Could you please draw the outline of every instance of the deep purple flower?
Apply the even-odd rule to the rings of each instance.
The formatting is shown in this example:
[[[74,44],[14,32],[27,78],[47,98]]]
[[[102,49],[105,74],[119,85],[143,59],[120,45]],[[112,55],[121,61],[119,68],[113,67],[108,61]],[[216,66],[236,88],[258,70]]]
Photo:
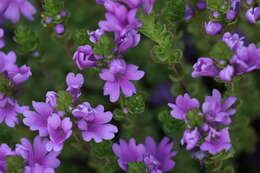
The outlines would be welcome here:
[[[218,22],[211,21],[207,23],[205,23],[205,31],[206,31],[208,35],[215,35],[219,33],[223,30],[223,28],[222,24]]]
[[[104,140],[109,140],[113,139],[115,135],[118,131],[117,127],[109,123],[112,119],[112,113],[108,111],[104,113],[104,107],[101,105],[97,106],[96,108],[92,108],[90,104],[88,102],[84,102],[76,107],[77,108],[72,111],[73,116],[80,119],[80,120],[77,121],[77,125],[78,127],[82,132],[83,139],[88,142],[93,139],[94,139],[94,141],[98,143],[103,141]]]
[[[121,36],[117,34],[116,35],[116,40],[117,46],[121,53],[124,53],[125,52],[130,48],[137,46],[140,41],[140,34],[137,33],[137,31],[133,30],[130,31],[125,34],[126,35]]]
[[[193,69],[194,71],[192,73],[192,77],[196,77],[205,76],[214,77],[218,75],[218,69],[215,65],[213,60],[210,58],[209,58],[202,57],[197,60],[197,62],[193,65]]]
[[[260,17],[260,7],[254,7],[256,8],[251,8],[247,10],[246,14],[246,18],[248,22],[252,23],[256,23],[256,22]]]
[[[244,45],[244,37],[240,37],[237,33],[232,34],[229,32],[227,32],[223,35],[222,39],[229,48],[235,53],[236,53],[238,49],[241,49]]]
[[[68,16],[68,12],[65,10],[61,10],[60,13],[61,16],[64,17]]]
[[[222,80],[227,81],[231,81],[233,76],[234,76],[234,67],[230,65],[227,66],[220,71],[219,74],[219,78]]]
[[[20,17],[20,13],[26,18],[29,20],[33,20],[34,19],[33,16],[36,12],[36,10],[34,6],[31,3],[26,0],[1,0],[0,3],[0,14],[3,14],[4,19],[8,19],[12,21],[13,23],[17,23],[19,21]]]
[[[55,33],[59,35],[60,35],[64,34],[65,28],[63,24],[57,24],[55,27]]]
[[[97,65],[97,62],[95,61],[102,59],[102,57],[100,56],[94,55],[93,51],[91,46],[87,45],[82,46],[78,47],[76,52],[74,53],[73,58],[73,59],[76,63],[78,68],[81,70],[85,69],[87,67],[92,67]]]
[[[145,14],[150,15],[148,14],[152,13],[153,8],[155,1],[156,0],[142,0],[142,4],[141,2],[142,6],[143,9]]]
[[[214,130],[216,129],[210,128],[208,135],[205,139],[205,141],[201,144],[200,149],[203,151],[208,151],[209,153],[214,155],[224,150],[228,150],[232,147],[229,135],[228,128],[225,128],[219,131]]]
[[[202,108],[205,115],[205,118],[207,122],[213,126],[226,125],[230,124],[231,123],[231,119],[230,116],[235,114],[236,112],[236,110],[234,109],[230,109],[230,108],[236,101],[236,97],[232,96],[228,97],[224,103],[222,104],[221,94],[218,90],[214,89],[212,93],[212,96],[206,96]]]
[[[73,101],[76,101],[80,95],[81,95],[80,90],[84,83],[84,79],[83,75],[79,73],[77,74],[75,74],[71,72],[71,73],[68,74],[66,78],[66,82],[68,87],[66,90],[67,91],[72,95]]]
[[[102,35],[104,34],[104,31],[101,29],[97,29],[97,30],[90,32],[88,32],[89,38],[89,40],[93,43],[97,43]]]
[[[48,91],[46,95],[46,101],[45,102],[49,104],[53,109],[55,109],[57,105],[57,100],[58,96],[56,92],[52,91]]]
[[[25,65],[21,66],[23,67],[19,67],[13,68],[14,69],[8,71],[8,76],[12,81],[15,85],[18,85],[26,81],[32,74],[30,70],[30,67],[29,67]]]
[[[189,5],[186,5],[185,8],[185,14],[184,19],[187,20],[191,19],[193,17],[194,13],[192,9]]]
[[[167,172],[173,169],[175,165],[175,162],[171,159],[178,153],[172,150],[174,144],[172,141],[171,143],[168,137],[163,138],[159,144],[156,144],[153,138],[151,137],[146,137],[145,144],[146,153],[144,155],[144,162],[147,166],[150,172],[153,173],[160,173]]]
[[[137,69],[139,67],[131,64],[126,64],[124,60],[122,59],[117,58],[112,60],[109,65],[109,69],[102,69],[102,71],[99,75],[101,79],[105,80],[106,82],[104,86],[104,95],[110,95],[110,100],[111,102],[115,102],[119,99],[120,93],[120,89],[121,89],[125,96],[128,97],[132,96],[135,92],[136,94],[136,89],[134,85],[130,80],[139,80],[144,76],[144,72]]]
[[[5,160],[6,157],[9,156],[15,155],[15,151],[14,153],[11,148],[6,144],[1,144],[0,147],[0,172],[2,173],[6,173],[5,169],[7,165],[6,161]]]
[[[131,138],[128,144],[125,140],[121,139],[120,138],[119,144],[113,144],[112,148],[115,155],[119,158],[118,161],[119,166],[125,171],[129,170],[128,169],[128,163],[131,162],[141,162],[143,161],[143,157],[145,152],[145,148],[143,144],[138,144],[137,146],[135,139],[133,138]]]
[[[17,102],[18,101],[13,100],[13,99],[6,96],[0,93],[0,122],[1,124],[4,120],[6,124],[6,125],[10,127],[14,127],[18,122],[17,114],[21,114],[25,112],[24,111],[28,110],[28,107],[26,106],[19,106]]]
[[[226,15],[226,18],[229,20],[234,20],[237,16],[239,12],[241,4],[241,0],[231,0],[230,4],[230,8]]]
[[[32,111],[27,111],[23,112],[23,114],[25,117],[23,120],[24,124],[30,127],[30,130],[34,131],[38,130],[40,136],[48,136],[47,123],[48,118],[52,115],[53,109],[48,103],[41,102],[37,102],[33,101],[32,104],[36,112]]]
[[[57,114],[51,114],[53,115],[48,118],[47,127],[48,131],[50,139],[50,140],[46,145],[47,150],[49,151],[53,150],[56,151],[60,151],[62,150],[64,141],[68,139],[71,136],[72,132],[71,127],[72,129],[72,123],[68,117],[63,119]]]
[[[56,157],[61,153],[52,151],[53,152],[48,152],[46,149],[46,145],[48,141],[47,139],[43,139],[37,135],[34,139],[33,144],[30,143],[26,138],[22,138],[21,140],[21,144],[16,144],[16,151],[17,155],[21,156],[25,161],[25,164],[24,173],[54,173],[55,171],[54,169],[58,167],[60,165],[60,161]]]
[[[203,1],[198,1],[196,4],[197,9],[201,11],[205,10],[206,8],[206,3]]]
[[[5,43],[3,39],[4,35],[4,31],[1,27],[0,30],[0,49],[2,49],[5,45]],[[1,71],[1,70],[0,69],[0,71]]]
[[[199,108],[200,104],[198,100],[194,98],[191,98],[187,93],[182,96],[183,95],[179,95],[176,99],[175,104],[168,103],[170,104],[167,105],[173,109],[171,112],[171,116],[177,119],[182,120],[186,120],[186,113],[191,110],[193,110]]]
[[[138,8],[139,4],[140,6],[141,0],[121,0],[121,2],[123,2],[129,6],[127,7],[134,8]]]
[[[197,144],[199,141],[201,137],[200,133],[199,132],[197,126],[195,129],[191,130],[185,130],[183,137],[181,140],[181,143],[182,145],[186,145],[186,149],[189,150],[193,149]]]
[[[235,66],[235,70],[238,75],[255,70],[260,68],[260,48],[257,48],[255,44],[251,44],[247,47],[242,47],[242,48],[237,50],[237,54],[230,60],[231,64],[232,64]]]

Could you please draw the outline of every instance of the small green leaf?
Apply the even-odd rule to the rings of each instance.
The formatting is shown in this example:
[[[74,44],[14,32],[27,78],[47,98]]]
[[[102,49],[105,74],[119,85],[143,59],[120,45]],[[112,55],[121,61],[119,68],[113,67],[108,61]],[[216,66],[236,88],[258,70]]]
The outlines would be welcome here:
[[[94,53],[97,55],[104,56],[108,56],[112,54],[114,47],[114,43],[112,39],[108,36],[106,35],[102,35],[100,38],[99,43],[98,41],[94,48]]]
[[[90,142],[92,152],[94,152],[97,157],[103,158],[107,156],[113,155],[112,148],[112,142],[110,141],[104,141],[100,143],[91,142],[91,144]]]
[[[24,167],[24,162],[23,158],[22,158],[18,156],[9,156],[5,159],[7,163],[6,171],[9,173],[23,173]]]
[[[131,162],[129,163],[128,164],[128,173],[146,173],[146,167],[144,163],[142,162]]]
[[[185,1],[183,0],[170,0],[166,5],[164,10],[164,14],[169,20],[174,22],[178,21],[183,20],[183,19],[185,15]]]
[[[74,37],[74,41],[79,45],[88,45],[86,44],[90,45],[92,44],[89,39],[88,37],[87,30],[83,29],[80,30],[76,32],[75,31]]]
[[[230,60],[228,59],[232,58],[233,54],[230,50],[226,45],[226,44],[222,42],[219,42],[215,45],[214,46],[211,51],[210,54],[211,57],[219,60]]]
[[[63,0],[44,0],[43,8],[44,10],[44,15],[50,17],[54,17],[59,14],[62,9],[64,9],[64,4]]]
[[[71,94],[65,91],[58,91],[57,107],[57,110],[67,110],[70,105],[71,107],[72,102],[72,98]]]
[[[126,116],[122,110],[118,108],[116,108],[113,112],[113,118],[117,120],[123,120],[125,117]]]
[[[125,105],[123,105],[127,108],[128,108],[129,113],[134,115],[143,113],[145,109],[145,101],[143,96],[139,94],[135,94],[137,95],[134,95],[130,97],[125,99]]]

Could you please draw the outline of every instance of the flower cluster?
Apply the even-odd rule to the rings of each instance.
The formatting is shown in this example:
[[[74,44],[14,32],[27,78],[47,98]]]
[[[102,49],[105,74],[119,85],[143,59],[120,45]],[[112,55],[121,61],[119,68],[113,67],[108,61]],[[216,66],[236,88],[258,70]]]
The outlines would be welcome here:
[[[237,110],[230,108],[236,101],[236,97],[230,96],[222,103],[221,93],[218,90],[214,89],[211,96],[206,96],[200,112],[200,105],[199,101],[195,98],[191,98],[188,94],[181,95],[176,98],[175,104],[169,103],[169,106],[173,109],[171,112],[171,116],[176,119],[186,122],[187,128],[184,133],[184,134],[180,144],[185,145],[187,150],[192,150],[195,152],[202,152],[205,157],[208,153],[214,155],[222,151],[231,149],[232,146],[228,130],[231,123],[231,116],[235,114]]]
[[[128,144],[125,140],[121,139],[120,138],[119,144],[113,144],[112,148],[114,153],[115,153],[118,158],[118,163],[121,169],[122,169],[127,172],[128,168],[128,163],[133,162],[144,162],[147,168],[147,172],[156,173],[161,173],[170,171],[174,168],[175,164],[175,162],[171,159],[178,153],[172,150],[174,144],[167,137],[163,138],[159,144],[156,144],[156,143],[152,137],[146,137],[145,142],[144,144],[136,144],[135,138],[131,138]]]
[[[218,78],[224,81],[232,81],[232,77],[233,78],[238,75],[242,75],[243,74],[260,68],[260,48],[257,48],[255,44],[252,43],[247,46],[244,45],[243,37],[239,37],[239,35],[235,33],[233,34],[226,32],[223,37],[222,40],[227,46],[233,54],[233,57],[228,61],[222,60],[218,60],[211,58],[206,57],[202,57],[198,59],[197,63],[194,64],[193,68],[194,70],[192,74],[193,77],[205,76]]]

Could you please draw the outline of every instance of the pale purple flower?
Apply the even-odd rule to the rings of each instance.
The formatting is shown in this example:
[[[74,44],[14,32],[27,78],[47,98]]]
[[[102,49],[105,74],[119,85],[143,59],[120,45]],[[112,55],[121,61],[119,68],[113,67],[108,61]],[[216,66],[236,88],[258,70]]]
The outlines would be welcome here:
[[[230,65],[227,66],[220,71],[219,73],[219,77],[221,80],[228,81],[228,82],[232,80],[232,78],[234,75],[234,67]]]
[[[223,125],[227,125],[231,123],[231,118],[229,117],[233,115],[237,112],[235,111],[237,110],[229,108],[237,101],[236,97],[232,96],[228,97],[224,102],[222,105],[222,101],[221,94],[218,90],[214,89],[212,92],[212,96],[206,96],[205,99],[204,104],[203,102],[202,109],[206,120],[210,125],[215,126]]]
[[[26,0],[1,0],[0,3],[0,14],[2,14],[4,18],[4,19],[8,19],[12,21],[13,23],[17,23],[20,19],[20,15],[22,14],[23,16],[29,20],[34,20],[33,16],[36,12],[36,10],[34,6],[29,2]]]
[[[254,0],[246,0],[247,5],[252,5]]]
[[[8,71],[12,71],[17,68],[16,63],[16,55],[14,51],[11,51],[7,54],[4,53],[0,51],[0,61],[1,59],[0,66],[0,73],[4,72],[4,71],[8,73]]]
[[[3,39],[4,35],[4,31],[1,27],[0,30],[0,49],[2,49],[5,45],[5,43]],[[1,70],[0,69],[0,71],[1,71]]]
[[[73,101],[76,101],[81,94],[80,90],[84,83],[84,78],[82,74],[78,73],[79,74],[75,74],[71,72],[67,75],[66,80],[66,81],[68,88],[65,90],[67,91],[72,95]]]
[[[186,149],[189,150],[193,149],[195,146],[196,148],[196,146],[201,138],[201,133],[200,135],[199,131],[197,127],[195,129],[191,130],[185,130],[183,137],[181,140],[181,144],[186,146]]]
[[[161,173],[170,171],[174,168],[175,164],[175,162],[171,159],[178,153],[174,151],[173,150],[173,142],[170,142],[169,138],[166,137],[162,139],[160,143],[158,144],[157,145],[152,137],[146,137],[145,143],[145,147],[146,151],[144,155],[144,162],[147,166],[150,172],[153,173]]]
[[[202,57],[197,60],[197,62],[193,65],[193,69],[194,71],[192,73],[192,77],[198,77],[202,76],[215,77],[218,75],[218,71],[219,71],[217,67],[215,65],[213,59],[204,57]]]
[[[203,151],[208,151],[209,153],[214,155],[224,150],[228,150],[232,147],[229,135],[228,128],[228,127],[225,128],[219,131],[214,130],[216,129],[210,128],[208,135],[205,139],[205,141],[201,144],[200,149]]]
[[[60,13],[61,16],[64,17],[68,16],[68,12],[65,10],[61,10]]]
[[[230,32],[226,32],[223,36],[222,39],[227,46],[235,53],[244,46],[244,37],[240,37],[237,33],[231,34]]]
[[[121,139],[120,138],[119,144],[113,144],[112,149],[115,154],[119,159],[118,158],[118,163],[121,169],[122,169],[125,171],[129,170],[128,169],[128,163],[131,162],[142,162],[145,151],[145,146],[142,144],[138,144],[137,146],[135,139],[133,138],[131,138],[128,144],[125,140]]]
[[[205,10],[206,8],[206,3],[203,1],[198,1],[196,4],[197,9],[201,11]]]
[[[32,104],[36,112],[32,111],[27,111],[23,112],[23,114],[25,117],[23,120],[24,124],[30,127],[30,130],[35,131],[39,130],[39,135],[42,136],[47,136],[48,134],[47,125],[47,121],[48,119],[52,114],[54,110],[53,109],[48,103],[41,102],[37,102],[33,101]]]
[[[54,173],[56,168],[60,165],[60,161],[56,158],[60,153],[61,152],[57,152],[51,151],[53,152],[48,152],[46,149],[46,145],[49,141],[47,139],[43,139],[37,135],[34,139],[33,144],[30,143],[26,138],[22,138],[21,140],[21,144],[16,144],[16,151],[17,155],[22,157],[25,161],[25,164],[24,173]]]
[[[5,167],[6,169],[7,164],[5,160],[6,157],[15,155],[15,152],[13,151],[12,150],[7,144],[1,144],[0,147],[0,172],[2,173],[6,173]]]
[[[116,102],[119,98],[120,94],[120,90],[122,90],[123,94],[127,97],[131,97],[136,91],[135,85],[129,80],[139,80],[144,76],[144,72],[137,69],[139,67],[131,64],[126,64],[124,60],[122,59],[117,58],[112,60],[109,65],[109,69],[102,69],[102,71],[99,75],[101,79],[106,81],[106,82],[104,86],[104,95],[110,95],[110,101],[112,102]]]
[[[80,120],[77,121],[77,125],[78,127],[82,132],[83,139],[88,142],[92,140],[93,139],[94,141],[98,143],[103,141],[104,140],[109,140],[113,139],[118,131],[117,127],[109,123],[112,119],[112,113],[108,111],[106,112],[104,111],[104,107],[101,105],[97,106],[96,108],[92,108],[90,104],[88,102],[84,102],[76,107],[77,108],[72,111],[73,116],[80,119]]]
[[[216,11],[212,11],[212,16],[215,18],[219,18],[220,16],[220,12]]]
[[[237,54],[233,56],[233,57],[230,61],[233,66],[234,64],[235,68],[236,74],[240,75],[244,73],[252,71],[260,68],[260,48],[257,48],[255,44],[251,44],[247,47],[242,47],[242,48],[237,50]]]
[[[208,23],[205,23],[205,30],[208,35],[215,35],[219,33],[223,30],[223,27],[221,23],[213,21],[209,21]]]
[[[28,80],[29,78],[32,74],[30,70],[30,67],[29,67],[25,65],[22,65],[24,66],[13,68],[13,69],[8,71],[8,78],[10,78],[15,85],[18,85]]]
[[[104,34],[104,31],[101,29],[97,29],[97,30],[90,32],[88,32],[89,38],[89,40],[93,43],[97,43],[102,35]]]
[[[44,21],[46,21],[44,22],[48,24],[51,23],[53,19],[50,17],[46,17]]]
[[[100,5],[104,4],[104,1],[106,0],[96,0],[97,5],[98,4],[102,4]]]
[[[48,91],[46,95],[46,101],[44,102],[48,103],[54,110],[57,106],[57,100],[58,96],[56,92],[52,91]]]
[[[191,19],[193,17],[194,13],[191,7],[187,4],[186,3],[185,10],[185,14],[184,19],[187,20]]]
[[[121,36],[117,34],[116,33],[116,38],[115,38],[117,46],[121,53],[124,53],[125,52],[130,48],[137,46],[140,41],[140,34],[137,33],[137,31],[133,30],[130,31],[125,34],[126,35]]]
[[[76,62],[77,66],[80,70],[82,70],[88,67],[98,66],[96,61],[102,59],[102,56],[98,56],[93,53],[92,47],[88,45],[85,45],[83,46],[78,47],[76,51],[73,56],[73,60]]]
[[[256,8],[251,8],[247,10],[246,14],[246,18],[248,22],[252,23],[256,23],[257,21],[260,17],[260,7],[254,7]]]
[[[55,33],[58,35],[60,35],[64,34],[65,28],[63,24],[57,24],[55,27]]]
[[[182,120],[186,120],[186,113],[191,110],[198,109],[200,105],[199,101],[195,98],[191,98],[187,93],[182,96],[183,95],[179,95],[176,99],[175,104],[170,103],[167,105],[173,109],[171,112],[171,116],[177,119]]]
[[[155,1],[156,0],[142,0],[141,5],[142,3],[142,7],[143,9],[145,14],[150,15],[148,14],[152,13],[153,8]]]
[[[47,127],[48,131],[50,140],[46,145],[47,152],[52,150],[56,151],[60,151],[62,150],[64,141],[68,139],[71,136],[72,132],[72,123],[68,117],[63,119],[57,114],[51,114],[53,115],[48,118]]]
[[[129,8],[139,8],[137,7],[141,4],[141,0],[121,0],[121,2],[123,2],[128,5]]]
[[[4,120],[6,124],[6,125],[10,127],[14,127],[19,121],[18,122],[17,114],[21,114],[25,111],[29,109],[27,106],[22,106],[18,105],[17,101],[2,94],[0,94],[0,122],[1,124]]]
[[[229,20],[234,20],[237,16],[239,12],[241,4],[241,0],[231,0],[230,4],[230,8],[226,15],[226,18]]]

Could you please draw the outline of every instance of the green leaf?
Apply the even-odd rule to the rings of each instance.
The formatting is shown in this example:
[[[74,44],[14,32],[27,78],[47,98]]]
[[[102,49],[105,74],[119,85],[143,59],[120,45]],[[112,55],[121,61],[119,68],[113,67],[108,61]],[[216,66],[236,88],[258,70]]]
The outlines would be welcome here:
[[[130,97],[125,99],[125,105],[123,105],[127,108],[128,108],[129,113],[134,115],[143,113],[145,109],[145,101],[143,96],[139,94],[135,94],[137,95],[134,95]]]
[[[86,44],[90,45],[92,44],[89,39],[87,32],[87,30],[83,29],[80,30],[76,32],[75,31],[74,37],[74,41],[79,45],[88,45]]]
[[[100,38],[99,42],[97,42],[94,48],[94,53],[97,55],[104,56],[108,56],[112,54],[114,47],[114,43],[112,39],[108,36],[106,35],[102,35]]]
[[[43,8],[44,10],[44,15],[50,17],[54,17],[59,14],[62,9],[64,9],[64,4],[63,0],[44,0]]]
[[[230,50],[226,45],[226,44],[222,42],[217,42],[219,43],[215,44],[210,53],[210,56],[213,58],[221,60],[229,60],[233,55],[233,54]]]
[[[128,173],[146,173],[146,167],[144,163],[142,162],[131,162],[129,163],[128,164]]]
[[[225,0],[207,0],[207,7],[212,10],[217,11],[221,11],[219,12],[225,13],[229,8],[229,3],[225,3]]]
[[[125,118],[125,114],[124,113],[121,109],[117,108],[113,111],[113,118],[117,120],[123,120]]]
[[[191,127],[198,127],[202,125],[203,124],[203,120],[201,116],[198,115],[199,111],[200,110],[195,110],[197,109],[189,111],[188,111],[186,115],[188,122]]]
[[[233,167],[229,166],[227,167],[225,167],[223,171],[223,173],[235,173],[235,171]]]
[[[11,91],[10,92],[10,87],[9,83],[10,83],[8,79],[6,78],[4,74],[0,74],[0,93],[2,93],[6,95],[9,95],[10,97]]]
[[[66,91],[60,90],[62,91],[58,91],[57,107],[57,110],[61,111],[62,110],[67,110],[70,105],[71,107],[72,102],[72,98],[71,94]]]
[[[22,158],[18,156],[7,156],[9,157],[5,157],[7,158],[5,159],[7,163],[6,171],[9,173],[23,173],[24,167],[24,162],[23,158]]]
[[[110,141],[104,141],[100,143],[91,142],[90,144],[91,146],[91,151],[94,152],[97,157],[103,158],[107,156],[113,155],[112,148],[112,142]]]
[[[183,19],[185,15],[185,1],[183,0],[170,0],[166,5],[164,11],[163,11],[165,16],[167,16],[167,17],[170,21],[174,22],[178,21],[183,20]]]

